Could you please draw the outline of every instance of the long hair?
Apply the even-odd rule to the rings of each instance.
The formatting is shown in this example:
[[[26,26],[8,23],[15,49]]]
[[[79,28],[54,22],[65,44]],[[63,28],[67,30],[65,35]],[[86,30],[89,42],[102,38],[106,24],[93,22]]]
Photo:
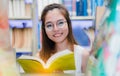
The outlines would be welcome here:
[[[61,13],[65,18],[68,24],[68,26],[69,32],[67,36],[68,42],[69,42],[71,46],[71,48],[72,52],[74,48],[73,45],[76,44],[77,44],[74,39],[72,31],[72,27],[70,17],[69,19],[69,14],[67,10],[63,5],[54,3],[55,4],[51,4],[45,7],[42,12],[41,17],[42,25],[41,29],[42,27],[42,47],[39,55],[40,55],[41,58],[46,62],[49,57],[56,52],[55,49],[55,43],[51,40],[49,39],[46,33],[45,28],[45,18],[47,13],[51,10],[55,9],[55,8],[59,9]]]

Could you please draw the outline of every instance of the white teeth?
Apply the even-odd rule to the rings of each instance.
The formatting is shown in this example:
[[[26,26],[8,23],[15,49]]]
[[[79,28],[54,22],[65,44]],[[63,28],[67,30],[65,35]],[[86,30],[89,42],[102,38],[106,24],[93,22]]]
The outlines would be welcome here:
[[[59,33],[60,34],[55,34],[54,37],[58,37],[62,35]]]

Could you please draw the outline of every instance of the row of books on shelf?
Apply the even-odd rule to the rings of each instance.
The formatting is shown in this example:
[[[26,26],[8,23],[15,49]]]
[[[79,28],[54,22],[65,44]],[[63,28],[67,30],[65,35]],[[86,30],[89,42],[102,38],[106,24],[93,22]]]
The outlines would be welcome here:
[[[12,43],[11,43],[13,48],[20,48],[25,50],[25,49],[29,51],[31,50],[32,42],[32,36],[31,38],[32,34],[32,29],[31,28],[27,28],[21,29],[16,28],[12,29]],[[16,52],[18,51],[17,49]]]
[[[103,0],[62,0],[62,5],[63,3],[68,10],[71,16],[95,16],[96,10],[96,6],[103,6],[104,2]]]
[[[31,18],[32,10],[31,11],[32,7],[32,0],[9,0],[9,9],[8,7],[9,11],[9,18],[14,18],[12,17],[17,18]],[[30,1],[31,1],[31,2],[30,3]]]
[[[49,4],[56,3],[62,4],[68,9],[70,16],[95,16],[96,6],[103,6],[104,2],[103,0],[37,0],[37,4],[35,8],[37,8],[38,6],[38,16],[40,17],[42,11],[45,6]],[[32,13],[32,11],[31,13],[32,9],[35,9],[31,7],[33,6],[32,5],[34,0],[33,1],[31,0],[9,0],[9,17],[12,17],[10,18],[14,17],[18,18],[21,17],[26,18],[30,18]]]

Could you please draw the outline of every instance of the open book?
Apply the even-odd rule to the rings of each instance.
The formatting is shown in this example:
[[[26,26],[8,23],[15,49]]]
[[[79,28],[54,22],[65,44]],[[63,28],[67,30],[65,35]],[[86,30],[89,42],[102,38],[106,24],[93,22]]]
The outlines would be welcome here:
[[[21,66],[25,72],[26,73],[50,73],[55,71],[58,70],[66,71],[67,70],[75,70],[75,64],[74,57],[74,53],[68,50],[64,50],[64,51],[59,52],[51,56],[45,64],[44,61],[43,61],[39,58],[38,58],[31,56],[22,56],[17,59],[17,61]]]

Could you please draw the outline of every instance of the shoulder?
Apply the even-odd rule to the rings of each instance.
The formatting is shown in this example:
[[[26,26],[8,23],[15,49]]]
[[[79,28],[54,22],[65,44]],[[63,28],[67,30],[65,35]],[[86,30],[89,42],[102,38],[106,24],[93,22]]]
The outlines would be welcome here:
[[[84,48],[82,46],[78,45],[74,45],[74,48],[75,50],[79,49],[80,50],[84,50]]]
[[[74,45],[74,52],[81,53],[85,50],[84,48],[79,45]]]

